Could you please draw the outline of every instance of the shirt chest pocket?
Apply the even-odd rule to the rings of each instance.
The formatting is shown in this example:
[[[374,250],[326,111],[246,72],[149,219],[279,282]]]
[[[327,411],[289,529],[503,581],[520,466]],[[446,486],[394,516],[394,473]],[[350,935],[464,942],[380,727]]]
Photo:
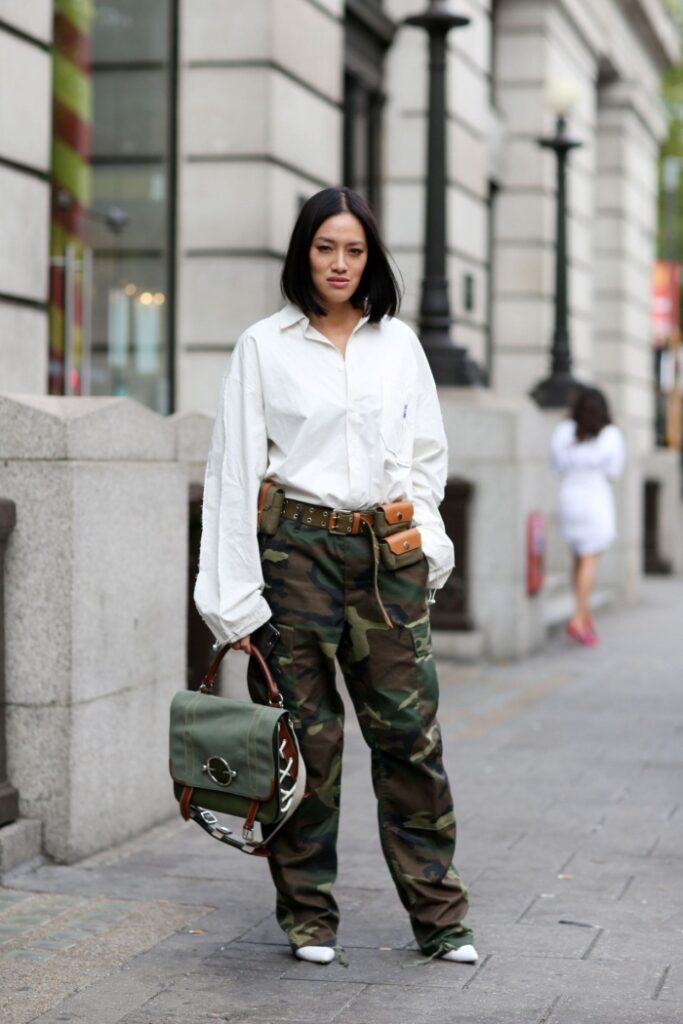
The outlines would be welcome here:
[[[410,390],[394,380],[383,380],[383,398],[381,428],[381,435],[386,455],[401,466],[410,466],[412,462],[413,443],[415,430],[415,399]]]

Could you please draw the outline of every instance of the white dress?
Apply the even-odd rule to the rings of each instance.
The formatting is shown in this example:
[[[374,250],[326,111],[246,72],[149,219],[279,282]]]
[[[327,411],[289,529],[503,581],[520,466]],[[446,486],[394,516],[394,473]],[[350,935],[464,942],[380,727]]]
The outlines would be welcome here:
[[[615,540],[616,530],[614,501],[610,481],[615,479],[622,473],[624,462],[624,443],[621,431],[614,425],[605,426],[595,438],[578,442],[576,438],[576,424],[574,420],[564,420],[555,428],[551,443],[551,466],[562,479],[559,496],[558,509],[560,528],[564,540],[577,555],[595,554],[603,551]]]

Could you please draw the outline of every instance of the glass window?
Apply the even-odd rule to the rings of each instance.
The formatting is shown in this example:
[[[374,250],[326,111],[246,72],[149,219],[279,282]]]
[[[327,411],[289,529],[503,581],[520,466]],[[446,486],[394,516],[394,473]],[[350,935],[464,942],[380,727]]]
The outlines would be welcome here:
[[[128,395],[165,414],[172,410],[172,366],[174,219],[174,146],[177,0],[95,0],[89,25],[82,19],[78,25],[84,53],[77,97],[68,78],[60,91],[58,79],[64,60],[72,62],[73,24],[59,31],[69,16],[69,3],[55,0],[55,96],[55,157],[52,164],[56,196],[65,212],[55,228],[53,213],[53,274],[51,360],[51,392]],[[85,128],[76,138],[72,124],[75,105]]]
[[[382,175],[381,161],[383,92],[383,69],[384,55],[393,38],[395,25],[382,10],[381,2],[368,3],[357,0],[347,0],[345,30],[345,69],[343,171],[345,184],[365,196],[377,214],[381,216],[381,200],[380,187]]]

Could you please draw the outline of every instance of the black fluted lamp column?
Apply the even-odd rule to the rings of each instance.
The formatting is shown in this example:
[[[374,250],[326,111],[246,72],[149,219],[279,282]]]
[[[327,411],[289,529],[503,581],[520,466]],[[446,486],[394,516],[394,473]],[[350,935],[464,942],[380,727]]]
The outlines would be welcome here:
[[[567,197],[566,182],[568,157],[571,150],[579,147],[583,144],[569,135],[567,128],[567,116],[576,99],[577,89],[572,81],[559,80],[548,83],[546,97],[556,116],[556,129],[554,137],[538,139],[540,147],[553,150],[556,156],[557,174],[556,241],[554,320],[550,375],[536,385],[530,394],[540,407],[559,408],[566,407],[579,383],[572,375],[572,364],[569,323],[567,212]]]
[[[446,41],[450,29],[466,26],[471,19],[456,13],[450,0],[431,0],[426,12],[406,18],[404,24],[424,28],[429,36],[429,97],[428,120],[425,246],[425,259],[419,318],[419,334],[437,384],[469,386],[483,383],[483,372],[468,356],[466,349],[456,344],[451,337],[451,316],[446,268],[446,227],[447,205],[446,156]]]

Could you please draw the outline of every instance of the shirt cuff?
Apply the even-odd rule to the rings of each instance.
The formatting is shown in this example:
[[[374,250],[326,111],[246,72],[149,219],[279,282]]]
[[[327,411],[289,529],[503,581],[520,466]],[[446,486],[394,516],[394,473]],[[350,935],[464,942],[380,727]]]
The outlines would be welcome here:
[[[233,623],[230,628],[226,628],[221,624],[212,627],[216,640],[213,646],[217,649],[229,643],[233,643],[252,633],[272,617],[271,609],[264,598],[260,597],[258,602],[254,609],[247,615]]]

